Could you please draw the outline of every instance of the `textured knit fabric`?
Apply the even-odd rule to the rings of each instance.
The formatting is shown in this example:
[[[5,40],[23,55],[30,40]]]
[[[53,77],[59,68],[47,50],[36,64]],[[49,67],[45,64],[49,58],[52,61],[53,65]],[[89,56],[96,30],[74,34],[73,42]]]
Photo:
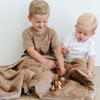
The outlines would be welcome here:
[[[45,32],[43,33],[42,34],[42,35],[37,33],[37,32],[34,31],[33,27],[31,27],[27,28],[25,31],[24,29],[23,36],[23,44],[24,50],[25,52],[28,48],[33,47],[35,47],[33,48],[39,52],[39,53],[43,54],[47,54],[51,53],[51,49],[53,51],[60,47],[60,46],[57,36],[56,32],[52,29],[48,27],[47,28]]]
[[[5,66],[0,66],[0,100],[6,100],[10,99],[19,98],[20,97],[22,88],[23,88],[23,92],[28,95],[30,92],[28,91],[32,91],[31,93],[34,94],[38,95],[39,98],[51,100],[66,100],[67,97],[67,100],[94,100],[95,96],[95,88],[93,88],[94,85],[92,80],[88,78],[87,74],[86,73],[86,62],[82,59],[74,59],[73,61],[69,61],[65,60],[65,67],[67,71],[66,75],[64,76],[65,78],[64,84],[62,88],[56,91],[50,91],[52,81],[54,80],[54,74],[50,71],[48,67],[35,61],[32,57],[28,56],[22,56],[20,60],[15,63],[11,65]],[[47,59],[56,60],[55,57],[46,55],[48,56],[45,56]]]

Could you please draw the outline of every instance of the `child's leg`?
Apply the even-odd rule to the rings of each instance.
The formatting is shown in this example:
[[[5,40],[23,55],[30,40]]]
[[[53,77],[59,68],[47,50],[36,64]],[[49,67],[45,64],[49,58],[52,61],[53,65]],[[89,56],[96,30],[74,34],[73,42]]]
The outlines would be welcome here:
[[[80,58],[78,58],[73,60],[65,66],[67,71],[66,75],[65,76],[65,77],[76,81],[83,85],[88,86],[90,88],[92,88],[93,82],[91,79],[90,80],[87,74],[87,63],[84,59]]]
[[[74,59],[75,60],[65,62],[64,65],[66,69],[66,73],[67,75],[71,73],[69,73],[70,71],[71,70],[74,68],[74,69],[78,69],[85,73],[87,73],[87,63],[85,59],[79,58],[78,58]]]
[[[81,58],[77,58],[73,60],[72,60],[70,64],[73,66],[71,67],[78,69],[86,74],[87,74],[87,63],[85,59]]]

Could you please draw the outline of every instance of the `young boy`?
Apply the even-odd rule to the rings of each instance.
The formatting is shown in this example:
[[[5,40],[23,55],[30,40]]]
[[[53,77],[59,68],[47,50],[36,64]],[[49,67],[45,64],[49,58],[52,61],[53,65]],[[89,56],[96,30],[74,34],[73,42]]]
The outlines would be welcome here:
[[[95,33],[95,31],[97,27],[97,20],[93,14],[89,13],[85,13],[79,17],[77,21],[77,24],[75,26],[75,32],[74,32],[65,38],[65,40],[62,45],[62,50],[64,55],[66,59],[72,60],[76,58],[83,58],[87,60],[87,73],[89,77],[92,77],[94,64],[95,62],[95,49],[94,45],[95,46],[94,42],[93,37]]]
[[[55,55],[60,67],[60,74],[61,76],[65,74],[66,71],[64,67],[63,59],[63,55],[62,55],[60,46],[57,36],[56,32],[52,29],[47,26],[48,24],[48,22],[50,11],[48,4],[43,0],[35,0],[31,2],[29,9],[29,14],[28,18],[29,20],[32,24],[32,26],[28,28],[25,31],[24,29],[23,36],[23,44],[25,53],[28,53],[29,55],[30,56],[35,60],[40,63],[45,65],[49,67],[49,69],[52,69],[56,67],[56,65],[54,61],[53,60],[49,60],[44,57],[43,55],[51,54],[51,51],[52,49],[55,54]]]

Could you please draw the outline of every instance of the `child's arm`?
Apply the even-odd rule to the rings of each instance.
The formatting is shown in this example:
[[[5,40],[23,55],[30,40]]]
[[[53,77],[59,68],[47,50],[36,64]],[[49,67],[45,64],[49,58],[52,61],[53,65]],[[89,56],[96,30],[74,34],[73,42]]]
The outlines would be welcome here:
[[[54,61],[50,60],[49,60],[44,57],[39,53],[35,50],[33,49],[35,48],[28,48],[27,50],[28,54],[32,57],[37,61],[48,66],[50,70],[51,69],[55,67],[56,67],[56,65]]]
[[[58,64],[60,68],[60,76],[63,76],[66,72],[66,70],[64,66],[64,62],[63,57],[62,50],[63,49],[59,48],[58,49],[54,51],[56,56],[56,58],[58,62]]]
[[[93,56],[88,56],[88,68],[87,66],[88,70],[88,76],[91,77],[92,77],[93,73],[93,71],[95,60],[95,55],[91,55]]]

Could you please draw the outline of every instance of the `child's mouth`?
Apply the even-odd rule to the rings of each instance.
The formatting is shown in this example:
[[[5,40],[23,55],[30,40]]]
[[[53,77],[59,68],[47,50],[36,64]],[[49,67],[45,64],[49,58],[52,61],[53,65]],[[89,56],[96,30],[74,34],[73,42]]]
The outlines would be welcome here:
[[[82,38],[79,38],[79,40],[82,40]]]
[[[39,27],[39,29],[42,29],[44,27]]]

